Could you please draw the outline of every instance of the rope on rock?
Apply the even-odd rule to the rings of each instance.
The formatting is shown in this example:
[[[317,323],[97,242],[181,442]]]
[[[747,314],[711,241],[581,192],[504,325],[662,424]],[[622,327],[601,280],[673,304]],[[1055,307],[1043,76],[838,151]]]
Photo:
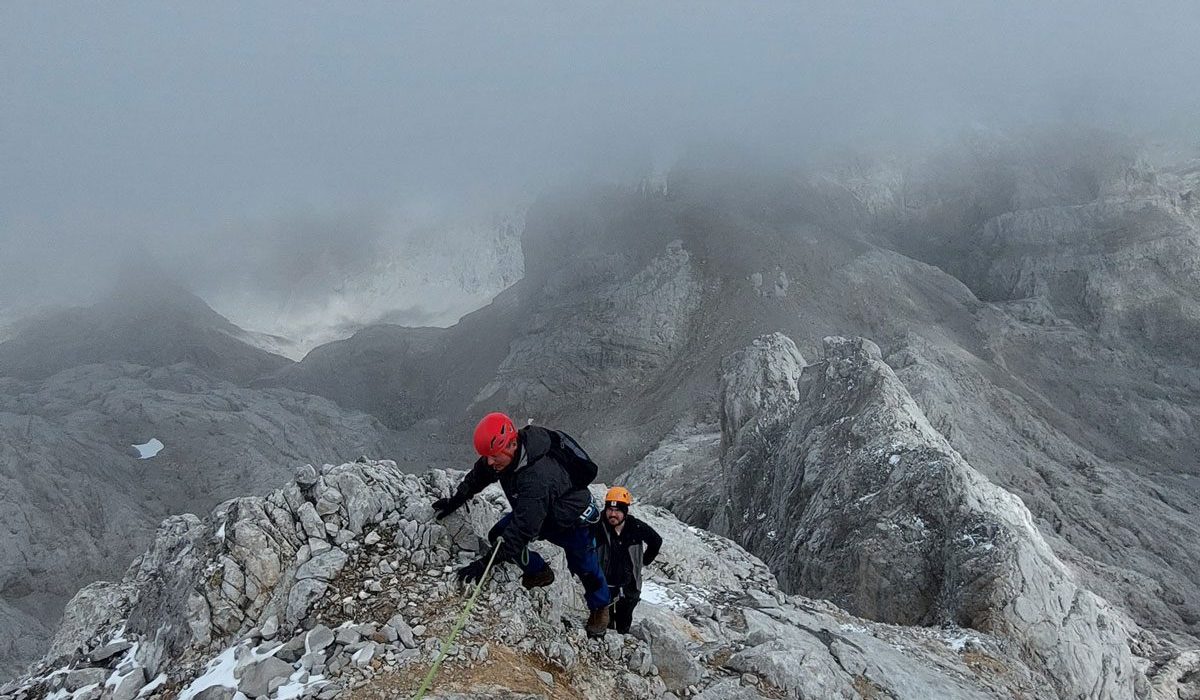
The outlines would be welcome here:
[[[448,637],[442,640],[439,654],[423,680],[412,700],[421,700],[429,689],[442,663],[461,632],[476,602],[478,596],[490,572],[503,538],[499,537],[492,549],[492,551],[486,566],[471,596],[466,603]]]

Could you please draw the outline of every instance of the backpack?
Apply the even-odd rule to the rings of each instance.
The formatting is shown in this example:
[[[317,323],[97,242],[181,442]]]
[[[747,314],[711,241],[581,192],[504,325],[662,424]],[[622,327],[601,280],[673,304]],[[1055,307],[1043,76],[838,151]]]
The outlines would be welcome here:
[[[548,429],[551,439],[551,447],[549,452],[564,469],[567,473],[574,487],[579,488],[585,488],[594,481],[598,473],[598,466],[575,440],[564,432],[557,430]]]

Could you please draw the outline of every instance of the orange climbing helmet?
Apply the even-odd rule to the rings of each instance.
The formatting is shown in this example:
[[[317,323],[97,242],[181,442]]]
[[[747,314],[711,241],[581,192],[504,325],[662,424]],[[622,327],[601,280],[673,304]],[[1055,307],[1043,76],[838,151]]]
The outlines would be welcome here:
[[[632,503],[632,496],[627,488],[620,486],[613,486],[607,492],[605,498],[605,506],[623,506],[626,510]]]
[[[474,446],[478,454],[484,457],[493,457],[510,446],[517,438],[517,431],[512,420],[506,414],[499,412],[493,412],[484,416],[476,426],[473,438]]]

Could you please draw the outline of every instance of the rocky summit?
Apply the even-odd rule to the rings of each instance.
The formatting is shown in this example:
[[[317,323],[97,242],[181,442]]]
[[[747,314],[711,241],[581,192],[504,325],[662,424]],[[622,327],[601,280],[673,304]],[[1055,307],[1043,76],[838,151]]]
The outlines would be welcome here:
[[[454,568],[479,555],[486,531],[506,507],[498,486],[490,487],[466,509],[438,523],[429,503],[448,494],[461,473],[433,470],[420,475],[403,474],[392,461],[364,461],[299,470],[292,482],[264,497],[236,498],[220,504],[204,520],[187,514],[164,520],[150,548],[132,563],[122,581],[93,583],[73,598],[49,652],[28,674],[0,688],[3,697],[24,700],[47,698],[387,698],[412,696],[430,667],[468,596],[454,581]],[[1104,630],[1075,626],[1125,654],[1105,666],[1112,674],[1066,692],[1045,677],[1047,666],[1067,656],[1086,664],[1091,655],[1047,620],[1046,599],[1014,591],[1013,612],[998,608],[988,630],[956,625],[909,626],[864,620],[827,601],[783,593],[766,564],[730,540],[685,524],[660,507],[638,506],[638,513],[665,537],[663,556],[651,566],[632,632],[589,641],[582,628],[586,616],[577,582],[561,575],[551,587],[531,592],[521,587],[514,567],[496,568],[426,698],[839,698],[1180,697],[1194,690],[1195,654],[1151,662],[1131,656],[1129,628],[1113,619]],[[1069,591],[1085,620],[1103,609],[1103,603]],[[554,568],[565,571],[562,554],[538,544]],[[1058,637],[1065,646],[1056,657],[1048,643]]]

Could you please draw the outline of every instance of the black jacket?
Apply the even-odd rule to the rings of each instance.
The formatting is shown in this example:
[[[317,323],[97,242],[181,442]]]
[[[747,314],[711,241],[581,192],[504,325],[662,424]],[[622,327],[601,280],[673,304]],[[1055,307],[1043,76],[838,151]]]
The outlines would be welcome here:
[[[628,584],[632,589],[629,593],[640,593],[642,585],[642,567],[652,562],[659,553],[662,543],[662,538],[652,527],[630,514],[626,514],[625,523],[620,536],[609,526],[604,518],[593,526],[593,533],[599,546],[601,566],[606,575],[614,574],[614,579],[620,579],[619,572],[629,571]],[[617,585],[617,580],[611,580],[610,584]],[[614,557],[625,557],[619,561]]]
[[[486,458],[480,458],[456,489],[455,497],[464,502],[498,480],[512,508],[513,518],[501,535],[504,540],[496,561],[515,561],[530,542],[556,530],[564,530],[581,526],[580,517],[592,501],[587,489],[574,487],[566,470],[550,452],[551,442],[550,432],[540,426],[528,426],[518,431],[519,446],[512,465],[499,473],[488,466]]]

